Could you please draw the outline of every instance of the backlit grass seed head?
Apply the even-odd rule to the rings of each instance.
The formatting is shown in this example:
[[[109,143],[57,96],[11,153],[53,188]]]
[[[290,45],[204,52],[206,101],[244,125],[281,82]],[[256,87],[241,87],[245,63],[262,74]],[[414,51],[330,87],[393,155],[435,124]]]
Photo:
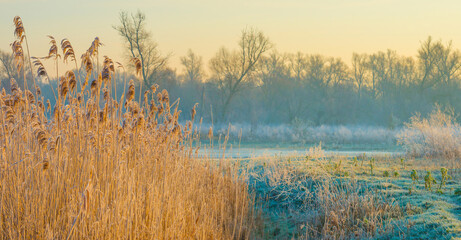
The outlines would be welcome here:
[[[45,110],[45,108],[43,103],[41,100],[37,102],[37,105],[40,110],[40,111],[44,112]]]
[[[43,170],[47,170],[49,167],[49,161],[45,159],[44,161],[43,159],[43,168],[42,166]]]
[[[95,96],[97,93],[98,89],[98,85],[97,80],[93,80],[91,83],[90,87],[92,96]]]
[[[208,133],[208,138],[211,139],[213,138],[213,131],[212,127],[210,127]]]
[[[158,115],[162,115],[164,111],[164,109],[163,105],[159,104],[158,109]]]
[[[90,75],[91,74],[93,70],[93,66],[91,58],[91,54],[88,51],[83,54],[82,53],[81,60],[81,65],[84,67],[87,74],[88,75]]]
[[[198,104],[197,102],[193,107],[191,111],[191,121],[193,122],[195,118],[196,112],[196,108]]]
[[[147,89],[144,93],[144,103],[147,103],[148,101],[148,96],[149,92]]]
[[[11,89],[11,93],[12,91],[13,95],[17,95],[19,93],[20,89],[15,79],[13,78],[11,78],[10,81]]]
[[[162,101],[163,97],[162,93],[157,93],[157,100],[160,104]]]
[[[102,91],[103,91],[103,97],[105,101],[108,101],[109,99],[109,89],[108,91],[107,87],[104,87]]]
[[[47,147],[48,143],[48,137],[49,137],[46,131],[41,128],[42,127],[37,127],[37,129],[34,129],[34,131],[36,138],[37,141],[42,148],[43,149],[45,149]]]
[[[104,57],[103,67],[102,74],[102,79],[105,84],[110,83],[111,79],[111,72],[115,72],[114,63],[109,57],[105,56]]]
[[[38,76],[40,76],[42,78],[47,78],[48,75],[45,68],[42,63],[38,58],[34,57],[30,58],[33,59],[33,64],[37,69],[36,71]]]
[[[142,67],[142,63],[140,59],[136,57],[132,58],[131,60],[133,63],[135,67],[135,71],[137,76],[140,76],[141,74]]]
[[[46,103],[46,107],[47,111],[50,111],[51,109],[51,104],[49,99],[47,99]]]
[[[167,90],[165,89],[163,90],[162,91],[162,102],[167,103],[169,102],[169,94]]]
[[[105,85],[109,84],[111,81],[111,74],[109,69],[110,68],[104,67],[101,73],[101,78]]]
[[[22,20],[19,16],[15,16],[13,20],[13,22],[15,26],[14,34],[17,38],[22,40],[24,36],[25,32]]]
[[[99,122],[101,123],[105,123],[107,119],[107,115],[106,112],[101,110],[99,113]]]
[[[13,124],[15,121],[15,117],[14,112],[12,108],[12,107],[7,106],[9,107],[6,107],[6,110],[3,111],[7,114],[5,114],[5,119],[7,123],[9,123]]]
[[[30,104],[34,104],[35,102],[35,98],[32,92],[28,90],[26,90],[26,93],[27,99]]]
[[[112,59],[107,56],[104,56],[104,59],[103,66],[108,68],[110,71],[114,72],[115,70],[114,63]]]
[[[77,101],[79,105],[82,103],[83,98],[83,94],[82,93],[78,93],[77,96]]]
[[[151,100],[150,105],[150,109],[149,113],[151,116],[155,114],[158,110],[157,106],[156,105],[154,100]]]
[[[49,35],[47,36],[50,38],[50,42],[51,46],[49,50],[48,56],[43,58],[46,59],[52,58],[56,59],[61,56],[58,53],[58,49],[57,44],[55,38]]]
[[[61,77],[60,80],[60,94],[63,99],[65,99],[67,94],[69,90],[69,86],[68,81],[66,77]]]
[[[90,56],[95,56],[97,55],[99,51],[99,47],[103,45],[100,41],[101,40],[97,37],[96,36],[90,47],[87,51],[88,52]]]
[[[175,125],[175,126],[172,130],[172,132],[173,136],[178,137],[180,135],[181,129],[179,125]]]
[[[76,61],[75,53],[73,48],[69,40],[65,38],[61,42],[61,47],[63,54],[63,60],[66,64],[68,59],[69,57],[71,61]]]
[[[159,85],[157,84],[153,84],[151,87],[152,94],[154,94],[157,90],[159,87]]]
[[[18,73],[20,72],[24,65],[24,53],[21,42],[17,40],[15,40],[11,45],[12,50],[13,52],[14,62]]]
[[[76,82],[76,77],[74,72],[69,70],[69,71],[66,72],[65,76],[68,82],[69,87],[70,91],[73,91],[75,88],[76,84],[77,80]]]
[[[135,95],[135,90],[134,81],[131,79],[129,83],[129,86],[127,94],[126,93],[126,98],[128,102],[129,102],[134,99]]]

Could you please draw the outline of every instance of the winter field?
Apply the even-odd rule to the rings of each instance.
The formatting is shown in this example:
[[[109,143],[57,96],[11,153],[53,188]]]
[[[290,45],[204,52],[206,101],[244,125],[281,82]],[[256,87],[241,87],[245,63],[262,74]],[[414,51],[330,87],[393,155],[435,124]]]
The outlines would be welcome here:
[[[238,93],[223,89],[225,80],[248,84],[256,74],[255,64],[270,46],[268,39],[255,29],[243,30],[240,45],[242,51],[228,52],[222,49],[213,60],[216,82],[199,82],[216,90],[231,94],[221,104],[217,114],[191,101],[181,101],[146,75],[139,45],[126,70],[122,64],[100,54],[101,41],[97,36],[87,49],[78,59],[69,40],[58,41],[50,35],[50,51],[46,57],[31,57],[22,19],[15,16],[13,51],[9,62],[13,75],[1,83],[8,87],[0,92],[0,239],[461,239],[461,128],[454,108],[422,104],[418,97],[412,100],[423,109],[430,108],[426,115],[414,114],[404,122],[388,112],[368,113],[379,119],[375,125],[345,124],[314,124],[327,118],[329,122],[368,122],[363,116],[356,119],[350,113],[337,117],[339,110],[349,111],[344,106],[332,104],[328,97],[333,96],[343,105],[343,98],[338,94],[348,71],[345,65],[333,59],[340,67],[320,67],[327,72],[339,71],[328,78],[315,80],[324,90],[324,108],[313,104],[302,106],[286,97],[291,104],[273,101],[288,114],[275,114],[264,107],[267,122],[254,121],[259,115],[244,102],[240,102],[242,109],[256,114],[241,114],[240,118],[249,117],[250,123],[226,123],[238,110],[231,102]],[[121,25],[113,27],[125,37],[140,29],[146,45],[153,41],[144,27],[145,16],[140,12],[130,17],[123,11],[120,15]],[[375,87],[357,91],[348,83],[348,90],[361,98],[360,91],[368,91],[377,104],[392,105],[380,97]],[[246,68],[240,76],[224,72],[237,66]],[[195,91],[190,94],[204,101],[205,91]],[[43,61],[54,64],[56,73],[47,70]],[[302,113],[311,118],[303,121],[295,115]],[[155,45],[147,52],[158,57]],[[70,70],[60,70],[59,65],[67,65]],[[423,79],[422,90],[426,89],[427,79]],[[234,91],[244,87],[231,84]],[[300,87],[292,86],[287,95]],[[437,42],[437,49],[446,49]],[[410,113],[402,110],[401,117]],[[161,77],[169,81],[168,74]],[[258,91],[261,84],[251,90]]]
[[[234,137],[214,137],[211,142],[201,141],[203,148],[198,151],[196,155],[222,164],[226,162],[235,166],[245,178],[255,202],[255,221],[254,238],[259,239],[433,239],[453,239],[461,237],[461,205],[460,162],[451,156],[460,145],[454,143],[453,148],[437,149],[441,140],[448,144],[461,140],[460,135],[454,134],[460,127],[452,121],[449,115],[437,110],[433,112],[430,119],[414,119],[404,128],[396,130],[350,127],[332,127],[306,128],[310,135],[303,141],[298,138],[290,143],[283,143],[287,136],[293,136],[293,131],[287,127],[261,127],[266,131],[254,133],[245,139],[243,133],[248,131],[229,128],[228,135]],[[248,142],[248,139],[261,139],[262,133],[266,139],[276,140],[264,142]],[[307,144],[316,140],[322,141],[322,145]]]

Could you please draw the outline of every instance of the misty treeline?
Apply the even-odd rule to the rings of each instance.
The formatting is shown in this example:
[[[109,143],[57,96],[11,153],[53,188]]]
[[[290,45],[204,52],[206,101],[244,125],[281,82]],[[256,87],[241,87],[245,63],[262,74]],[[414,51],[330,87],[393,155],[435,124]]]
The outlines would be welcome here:
[[[234,49],[220,48],[208,62],[206,67],[204,59],[191,50],[180,58],[182,66],[179,70],[173,69],[169,64],[170,55],[163,55],[145,25],[145,15],[140,12],[133,14],[122,12],[120,16],[120,24],[113,27],[120,35],[126,45],[127,57],[124,66],[117,68],[114,78],[118,86],[115,94],[120,97],[123,93],[123,84],[134,78],[137,86],[135,95],[139,96],[139,84],[143,85],[143,93],[153,84],[157,84],[169,91],[171,99],[180,98],[179,108],[183,111],[182,119],[190,118],[189,113],[195,103],[198,103],[196,119],[203,118],[203,122],[226,123],[246,123],[256,126],[260,124],[303,124],[312,126],[325,125],[371,125],[392,128],[399,126],[417,112],[424,115],[430,112],[435,104],[453,108],[457,114],[461,109],[461,93],[460,80],[461,54],[450,42],[446,44],[428,37],[420,46],[415,57],[403,56],[392,50],[382,51],[371,54],[352,54],[349,65],[344,59],[308,53],[281,53],[276,50],[272,42],[261,32],[255,29],[246,29],[242,31],[240,38]],[[10,78],[16,78],[22,86],[24,70],[30,86],[34,84],[26,63],[22,71],[17,72],[12,54],[8,51],[0,51],[0,67],[1,87],[9,91]],[[42,94],[53,102],[53,94],[47,80],[36,81],[41,88]],[[142,71],[136,75],[130,58],[142,59]],[[57,88],[56,77],[52,77],[55,69],[49,69],[49,81],[53,87]],[[75,73],[85,78],[83,70],[74,69]],[[94,71],[91,77],[96,79],[99,73]]]

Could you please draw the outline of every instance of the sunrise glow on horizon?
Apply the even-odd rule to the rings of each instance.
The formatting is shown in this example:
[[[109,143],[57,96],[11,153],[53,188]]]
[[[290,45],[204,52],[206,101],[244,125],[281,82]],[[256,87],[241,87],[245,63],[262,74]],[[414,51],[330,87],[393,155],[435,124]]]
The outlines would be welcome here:
[[[441,39],[445,43],[452,41],[455,48],[461,47],[461,3],[457,1],[427,1],[365,0],[343,1],[336,0],[320,1],[301,1],[297,0],[281,1],[270,0],[236,1],[204,1],[168,0],[154,1],[140,0],[128,1],[90,1],[24,0],[2,0],[0,11],[0,49],[9,51],[9,44],[14,40],[12,18],[17,15],[23,19],[28,36],[31,40],[31,56],[45,56],[47,52],[48,35],[53,35],[56,39],[69,38],[78,54],[87,49],[94,37],[98,36],[104,44],[102,52],[120,61],[125,61],[121,39],[112,27],[118,23],[118,15],[121,10],[135,12],[139,9],[145,13],[147,18],[147,28],[151,31],[163,54],[172,54],[169,63],[170,67],[181,71],[180,58],[190,49],[202,57],[206,64],[219,48],[223,46],[235,50],[241,30],[247,27],[254,27],[264,32],[274,44],[277,51],[290,53],[301,52],[342,58],[348,64],[353,52],[364,53],[371,53],[388,49],[396,50],[399,55],[415,56],[420,43],[430,35],[437,40]]]

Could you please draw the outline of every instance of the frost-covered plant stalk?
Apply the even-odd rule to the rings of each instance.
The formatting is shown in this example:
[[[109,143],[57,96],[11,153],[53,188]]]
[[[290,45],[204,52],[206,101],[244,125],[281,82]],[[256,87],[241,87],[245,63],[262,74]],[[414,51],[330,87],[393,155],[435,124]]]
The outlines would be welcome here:
[[[435,184],[436,182],[436,181],[433,177],[431,173],[431,171],[427,171],[427,173],[424,179],[425,181],[425,189],[432,191],[432,184]]]
[[[446,184],[447,180],[451,179],[452,178],[449,174],[448,176],[448,172],[447,168],[441,168],[441,179],[440,184],[438,190],[441,194],[442,192],[443,194],[442,189]]]

